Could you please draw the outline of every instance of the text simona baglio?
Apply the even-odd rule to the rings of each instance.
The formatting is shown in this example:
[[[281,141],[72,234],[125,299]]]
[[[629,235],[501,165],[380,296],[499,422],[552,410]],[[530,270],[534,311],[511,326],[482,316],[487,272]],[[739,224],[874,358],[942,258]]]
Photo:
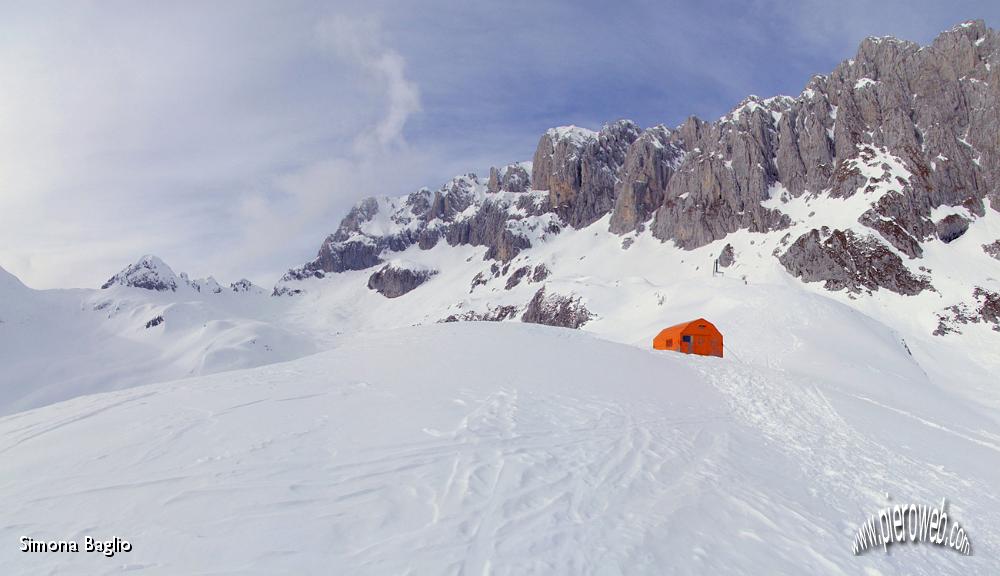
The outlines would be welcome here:
[[[132,551],[132,544],[126,540],[116,537],[106,540],[100,540],[87,535],[83,540],[82,546],[76,540],[54,540],[48,541],[38,540],[25,536],[20,536],[20,551],[27,553],[31,552],[52,553],[79,552],[100,553],[107,557],[112,557],[117,553]]]

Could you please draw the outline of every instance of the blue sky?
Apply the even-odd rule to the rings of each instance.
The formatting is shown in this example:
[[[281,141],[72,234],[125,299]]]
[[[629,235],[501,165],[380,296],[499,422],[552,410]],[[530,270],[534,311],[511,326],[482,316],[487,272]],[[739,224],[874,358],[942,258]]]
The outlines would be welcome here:
[[[425,185],[435,187],[452,175],[531,157],[539,136],[547,127],[573,123],[594,128],[616,118],[630,118],[643,125],[675,125],[691,114],[714,120],[748,95],[797,94],[812,74],[827,72],[854,53],[859,41],[867,35],[892,35],[924,43],[964,19],[983,18],[993,27],[1000,25],[1000,4],[993,2],[822,2],[818,1],[594,2],[371,1],[363,3],[288,1],[284,2],[0,2],[0,264],[34,287],[94,286],[145,252],[160,255],[177,270],[232,281],[244,276],[268,286],[286,269],[309,259],[349,206],[365,195],[406,193]]]

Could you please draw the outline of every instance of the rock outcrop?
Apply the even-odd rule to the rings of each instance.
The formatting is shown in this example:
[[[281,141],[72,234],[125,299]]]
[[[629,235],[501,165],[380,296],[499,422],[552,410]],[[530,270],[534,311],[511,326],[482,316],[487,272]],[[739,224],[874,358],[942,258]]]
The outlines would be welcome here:
[[[904,295],[914,295],[931,288],[929,280],[915,275],[906,268],[901,258],[873,237],[860,237],[852,232],[820,230],[813,230],[799,237],[778,259],[790,273],[806,282],[823,282],[826,289],[835,291],[845,289],[850,292],[873,291],[883,288]]]
[[[969,221],[961,216],[952,214],[945,217],[936,223],[936,230],[938,238],[946,243],[950,243],[965,234],[969,226]]]
[[[252,283],[249,279],[244,278],[236,282],[230,284],[230,289],[233,293],[242,294],[250,294],[259,295],[266,294],[266,291],[262,288]]]
[[[973,291],[973,300],[968,303],[963,302],[948,307],[938,314],[938,325],[933,334],[938,336],[952,333],[961,333],[960,325],[977,324],[983,323],[991,326],[994,331],[1000,332],[1000,294],[985,289],[977,286]]]
[[[663,203],[657,211],[652,234],[663,241],[672,240],[683,248],[697,248],[741,229],[762,232],[784,228],[789,224],[789,218],[779,211],[761,204],[770,198],[771,187],[780,179],[774,160],[777,142],[776,116],[789,105],[789,99],[780,97],[763,100],[752,96],[728,115],[711,124],[691,118],[676,131],[687,153],[668,183]]]
[[[532,184],[535,189],[549,192],[549,203],[556,210],[565,210],[572,205],[582,185],[582,159],[584,149],[597,138],[597,132],[573,126],[550,129],[541,137],[534,153],[532,165]]]
[[[531,278],[531,282],[540,282],[544,280],[550,276],[550,271],[545,264],[537,264],[534,269]]]
[[[522,266],[517,269],[509,276],[505,285],[505,290],[510,290],[517,286],[521,281],[531,273],[531,266]]]
[[[727,268],[731,266],[735,263],[735,254],[733,246],[727,243],[723,248],[718,258],[718,265],[723,268]]]
[[[982,247],[985,253],[990,256],[1000,261],[1000,239],[993,242],[988,244],[984,244]]]
[[[593,316],[582,303],[579,297],[556,294],[547,294],[544,285],[534,295],[521,317],[522,322],[575,329],[579,328],[589,321]]]
[[[412,267],[398,263],[389,263],[371,275],[367,284],[368,288],[376,291],[388,298],[396,298],[408,293],[417,288],[438,272],[437,271],[420,267]]]
[[[439,321],[439,323],[445,323],[465,321],[477,321],[498,322],[515,318],[520,307],[512,305],[502,305],[494,307],[488,307],[485,312],[468,311],[460,314],[452,314]]]

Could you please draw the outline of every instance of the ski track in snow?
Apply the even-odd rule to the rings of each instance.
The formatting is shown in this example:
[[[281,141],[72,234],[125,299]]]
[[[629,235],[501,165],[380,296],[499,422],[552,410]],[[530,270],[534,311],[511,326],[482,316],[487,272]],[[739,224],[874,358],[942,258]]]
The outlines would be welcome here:
[[[869,514],[884,506],[904,503],[887,501],[884,496],[886,486],[892,486],[896,496],[906,494],[905,503],[930,503],[957,492],[979,501],[974,509],[982,514],[980,518],[991,530],[975,534],[979,548],[996,549],[1000,544],[1000,537],[994,529],[1000,524],[1000,517],[994,511],[1000,508],[1000,499],[989,481],[964,477],[929,461],[916,459],[900,453],[853,428],[837,411],[820,388],[804,380],[738,365],[723,367],[702,365],[702,370],[706,378],[725,394],[735,414],[775,443],[784,452],[799,456],[813,482],[810,490],[835,496],[830,505],[866,498],[871,502]],[[854,398],[904,416],[921,424],[995,451],[997,446],[863,396],[851,393]],[[965,573],[960,559],[952,568]],[[851,507],[842,507],[845,518],[850,517]],[[927,476],[926,470],[935,470],[933,475]],[[893,431],[905,438],[905,432]]]
[[[0,496],[8,505],[0,540],[13,543],[22,533],[37,538],[125,537],[137,550],[108,559],[94,555],[27,555],[3,549],[0,563],[19,573],[143,574],[318,573],[373,574],[761,574],[854,574],[864,571],[883,574],[988,573],[999,548],[995,478],[946,469],[895,451],[891,438],[872,438],[853,425],[859,415],[843,412],[844,400],[883,410],[866,399],[855,398],[788,372],[751,367],[739,361],[656,354],[561,330],[519,325],[464,324],[423,327],[358,338],[336,350],[290,363],[91,396],[0,419],[4,462],[15,474],[0,480]],[[923,544],[853,557],[849,549],[857,526],[886,503],[885,491],[906,503],[956,498],[950,513],[970,529],[975,557]],[[481,341],[510,362],[491,368],[482,365]],[[902,425],[926,428],[926,423],[904,416]],[[960,447],[975,439],[948,435]],[[435,360],[447,350],[448,364]]]
[[[864,396],[856,395],[854,397],[882,408],[905,416],[921,423],[927,426],[958,437],[964,440],[978,444],[1000,453],[1000,445],[984,440],[976,438],[968,434],[960,432],[950,427],[948,427],[913,414],[907,411],[892,407]],[[989,433],[982,432],[985,436]]]

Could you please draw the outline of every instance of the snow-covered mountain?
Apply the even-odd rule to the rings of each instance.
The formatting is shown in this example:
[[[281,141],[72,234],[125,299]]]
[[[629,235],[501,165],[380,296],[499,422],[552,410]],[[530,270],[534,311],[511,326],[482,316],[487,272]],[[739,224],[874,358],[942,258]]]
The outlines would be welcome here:
[[[298,331],[282,327],[272,319],[281,313],[272,298],[262,289],[245,280],[223,289],[212,279],[191,281],[154,256],[145,256],[112,277],[101,290],[31,290],[0,268],[0,387],[3,391],[0,415],[27,409],[85,394],[123,388],[158,381],[272,363],[299,357],[318,350],[312,339]]]
[[[205,293],[220,294],[225,290],[214,277],[210,276],[206,278],[192,280],[184,273],[176,274],[163,260],[153,255],[146,255],[113,276],[100,287],[105,290],[116,286],[137,288],[163,292],[167,291],[174,292],[187,289]],[[244,278],[228,286],[228,292],[254,294],[258,295],[265,293],[264,289],[255,285],[249,280]]]
[[[826,76],[813,77],[798,97],[749,98],[714,123],[693,118],[672,130],[659,125],[645,130],[624,119],[594,131],[572,126],[550,129],[541,137],[533,160],[492,169],[488,181],[467,173],[434,190],[424,188],[406,196],[369,198],[359,202],[321,246],[316,259],[287,272],[273,294],[306,299],[302,304],[346,331],[453,320],[525,321],[579,328],[619,341],[645,345],[659,325],[686,318],[675,311],[696,300],[705,314],[748,316],[745,301],[756,298],[775,317],[788,296],[773,297],[785,289],[820,294],[859,310],[897,333],[925,369],[945,384],[957,377],[992,402],[1000,397],[992,384],[1000,333],[1000,127],[996,104],[1000,98],[1000,34],[975,20],[946,31],[927,47],[886,37],[865,39],[855,56]]]
[[[245,279],[225,286],[211,277],[193,280],[154,256],[143,256],[94,290],[35,291],[0,269],[1,450],[16,478],[50,477],[46,485],[12,482],[0,488],[16,519],[0,531],[46,537],[46,525],[72,526],[74,533],[128,531],[148,547],[122,561],[145,572],[313,573],[335,565],[350,573],[883,573],[989,573],[1000,552],[1000,524],[995,493],[1000,465],[1000,171],[1000,34],[977,21],[956,26],[925,47],[890,38],[871,38],[829,75],[812,77],[798,97],[749,98],[714,123],[692,118],[673,129],[616,121],[596,130],[570,126],[545,131],[532,158],[399,197],[365,198],[349,212],[311,261],[290,270],[270,292]],[[849,550],[857,525],[887,503],[885,494],[906,501],[949,502],[974,539],[973,559],[920,545],[854,559]],[[660,328],[697,317],[709,317],[725,334],[725,359],[691,358],[647,350]],[[33,571],[39,559],[3,554],[0,563]],[[55,571],[78,565],[54,555],[41,560]],[[108,497],[125,504],[111,511],[100,506]]]
[[[524,321],[578,328],[618,341],[645,346],[659,326],[686,318],[678,311],[697,301],[702,315],[748,315],[741,303],[755,293],[762,307],[780,306],[779,289],[820,294],[853,307],[895,331],[927,370],[948,381],[955,374],[988,398],[998,398],[991,381],[1000,330],[1000,185],[996,106],[1000,35],[977,20],[954,27],[925,47],[889,38],[869,39],[830,75],[813,77],[799,97],[749,98],[714,123],[693,118],[673,129],[658,126],[643,130],[630,121],[614,122],[597,131],[576,127],[553,128],[542,135],[533,159],[493,169],[485,182],[472,174],[459,176],[434,191],[424,188],[403,197],[368,198],[358,203],[323,243],[316,259],[289,271],[271,292],[275,298],[245,279],[225,287],[212,278],[192,280],[154,256],[144,256],[110,278],[100,291],[37,293],[7,279],[0,290],[17,292],[7,306],[33,306],[34,319],[26,329],[73,333],[66,350],[83,349],[106,338],[146,347],[158,361],[127,363],[121,378],[102,375],[92,385],[100,389],[290,359],[329,345],[337,334],[445,321],[480,320]],[[60,356],[77,358],[49,383],[80,378],[92,352]],[[45,356],[14,354],[11,363],[24,365],[29,374],[51,372]],[[49,399],[94,387],[49,384],[63,390]],[[7,388],[31,388],[19,373]],[[133,363],[151,367],[149,376],[134,371]],[[8,339],[28,341],[9,329]],[[118,346],[100,346],[117,357]]]
[[[948,30],[927,47],[890,38],[871,38],[863,42],[856,57],[841,64],[829,76],[815,76],[798,97],[749,98],[714,123],[693,118],[673,129],[658,126],[644,130],[630,121],[617,121],[595,131],[574,127],[553,128],[542,135],[532,161],[494,169],[485,183],[472,174],[457,177],[434,192],[426,188],[400,198],[369,198],[359,202],[321,247],[316,259],[289,271],[274,292],[281,295],[302,293],[305,279],[371,268],[401,252],[409,258],[440,245],[484,247],[483,264],[464,281],[473,292],[498,280],[505,288],[548,274],[558,277],[565,263],[546,262],[537,256],[559,235],[575,229],[619,242],[623,252],[645,237],[691,252],[684,268],[712,268],[716,257],[745,261],[740,274],[757,275],[772,262],[755,262],[754,254],[763,249],[787,274],[863,300],[892,298],[886,292],[933,302],[925,317],[939,334],[960,332],[965,324],[983,324],[1000,331],[1000,296],[996,279],[999,234],[993,221],[1000,207],[1000,124],[995,103],[1000,99],[1000,34],[976,20]],[[663,249],[632,271],[640,273],[663,263]],[[961,260],[963,272],[940,269],[947,268]],[[586,256],[587,247],[576,241],[578,256]],[[401,288],[414,289],[421,283],[410,280]],[[452,304],[462,304],[456,292]]]

